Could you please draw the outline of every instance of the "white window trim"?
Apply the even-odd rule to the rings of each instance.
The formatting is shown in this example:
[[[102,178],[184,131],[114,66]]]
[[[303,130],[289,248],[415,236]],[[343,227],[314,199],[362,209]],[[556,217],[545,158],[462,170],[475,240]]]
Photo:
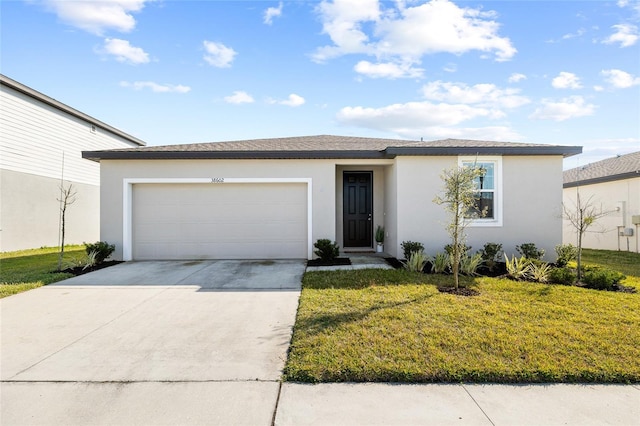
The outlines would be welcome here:
[[[217,177],[213,178],[123,178],[123,261],[132,261],[133,229],[132,230],[133,215],[133,184],[209,184],[213,185],[236,184],[248,184],[293,183],[302,183],[307,185],[307,259],[311,260],[313,255],[312,236],[312,178],[220,178]]]
[[[502,156],[458,156],[458,163],[461,168],[464,162],[492,162],[495,164],[494,175],[495,182],[494,195],[494,218],[488,219],[485,218],[471,219],[469,223],[469,227],[503,227],[503,186],[502,163]]]

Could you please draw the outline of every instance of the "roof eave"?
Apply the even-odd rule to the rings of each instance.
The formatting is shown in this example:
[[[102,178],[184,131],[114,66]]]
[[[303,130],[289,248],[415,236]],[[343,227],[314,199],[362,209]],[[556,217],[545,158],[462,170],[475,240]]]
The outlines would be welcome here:
[[[488,147],[482,147],[391,147],[387,148],[386,152],[392,155],[424,156],[427,155],[431,156],[444,155],[560,155],[567,157],[579,154],[583,151],[581,146],[543,146],[521,147],[508,147],[504,146]]]
[[[101,160],[182,160],[205,159],[377,159],[394,158],[381,151],[114,151],[82,151],[83,158],[99,162]]]
[[[588,185],[608,182],[629,179],[636,178],[640,178],[640,170],[629,172],[614,175],[597,177],[597,178],[586,179],[582,180],[563,183],[563,188],[569,188]]]

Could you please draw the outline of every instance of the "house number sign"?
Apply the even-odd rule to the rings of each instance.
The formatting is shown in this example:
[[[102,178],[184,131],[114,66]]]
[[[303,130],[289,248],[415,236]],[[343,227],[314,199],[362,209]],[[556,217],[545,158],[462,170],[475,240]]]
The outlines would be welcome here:
[[[225,179],[221,177],[213,177],[215,178],[211,178],[211,182],[214,183],[224,183]]]

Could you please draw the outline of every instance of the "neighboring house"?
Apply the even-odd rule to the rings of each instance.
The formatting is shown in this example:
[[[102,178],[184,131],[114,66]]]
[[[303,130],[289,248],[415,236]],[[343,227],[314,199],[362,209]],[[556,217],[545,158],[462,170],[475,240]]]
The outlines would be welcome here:
[[[583,239],[583,248],[630,251],[639,252],[638,241],[638,233],[640,225],[640,151],[577,167],[564,172],[563,196],[565,207],[573,211],[576,209],[576,200],[579,192],[581,205],[589,204],[599,211],[608,213],[596,221],[588,230]],[[565,220],[563,232],[563,240],[565,244],[577,244],[577,233],[575,229],[569,222]]]
[[[11,79],[0,73],[0,252],[59,245],[61,185],[68,189],[71,184],[76,192],[75,201],[67,210],[66,243],[96,242],[99,238],[100,213],[100,164],[81,158],[81,151],[144,146],[144,142]]]
[[[531,241],[550,253],[562,240],[562,223],[559,213],[562,200],[562,157],[581,153],[581,147],[538,145],[449,139],[431,142],[331,136],[285,138],[151,147],[105,151],[83,152],[83,157],[101,162],[101,238],[116,245],[115,258],[127,260],[226,258],[312,258],[314,242],[322,238],[335,239],[344,251],[370,251],[374,248],[373,232],[378,225],[385,227],[385,252],[402,258],[401,243],[406,240],[423,242],[428,255],[441,251],[450,240],[444,228],[448,217],[443,207],[432,202],[443,186],[441,175],[444,169],[478,161],[487,171],[481,195],[491,214],[468,227],[469,243],[475,251],[488,242],[501,242],[508,253],[514,253],[516,245]]]

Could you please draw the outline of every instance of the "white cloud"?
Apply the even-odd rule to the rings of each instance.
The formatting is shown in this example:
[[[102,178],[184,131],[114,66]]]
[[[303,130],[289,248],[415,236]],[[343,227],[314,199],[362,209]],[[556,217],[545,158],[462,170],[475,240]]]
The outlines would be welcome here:
[[[582,87],[580,82],[580,78],[573,73],[567,72],[560,72],[559,75],[552,80],[552,87],[559,89],[578,89]]]
[[[603,70],[601,73],[604,77],[607,82],[615,88],[628,88],[636,85],[640,85],[640,77],[636,77],[624,71],[616,69],[611,69],[609,70]]]
[[[234,58],[237,54],[232,48],[226,46],[222,43],[214,42],[205,40],[203,43],[206,52],[203,59],[212,66],[220,68],[226,68],[231,66],[231,62],[233,62]]]
[[[449,63],[443,67],[443,70],[446,72],[453,73],[457,71],[457,64],[453,63]]]
[[[455,105],[442,103],[436,104],[426,101],[421,102],[410,102],[402,104],[393,104],[382,108],[352,107],[341,108],[336,118],[342,123],[381,130],[392,131],[398,133],[413,128],[452,126],[477,117],[489,117],[493,113],[488,109],[459,104]]]
[[[616,25],[611,26],[616,32],[602,42],[608,44],[620,43],[620,47],[629,47],[635,45],[640,37],[638,33],[638,27],[634,25],[630,24],[620,24]]]
[[[337,115],[337,119],[341,124],[395,133],[404,137],[413,138],[425,137],[432,138],[448,138],[452,137],[463,138],[497,140],[518,140],[522,137],[507,127],[501,126],[491,126],[475,128],[471,127],[453,127],[466,121],[476,118],[493,118],[494,111],[484,108],[480,108],[466,105],[436,104],[426,101],[390,105],[382,108],[348,107],[342,108]]]
[[[542,100],[542,106],[536,109],[530,118],[535,119],[547,119],[557,121],[564,121],[573,118],[593,115],[596,107],[592,104],[588,104],[582,96],[573,96],[556,101],[545,99]]]
[[[304,98],[296,94],[290,94],[288,98],[285,100],[270,100],[269,103],[276,104],[284,105],[293,107],[297,107],[302,105],[306,102]]]
[[[136,22],[131,12],[140,12],[148,0],[103,0],[81,1],[55,0],[44,0],[45,6],[56,14],[63,22],[91,33],[98,35],[102,35],[107,30],[113,30],[121,32],[129,32],[135,27]]]
[[[375,56],[379,62],[410,65],[419,64],[423,55],[444,52],[460,55],[470,51],[493,52],[498,61],[509,60],[516,52],[509,39],[498,35],[499,25],[495,20],[495,13],[471,8],[461,8],[448,0],[432,0],[423,4],[407,7],[404,1],[382,4],[389,8],[382,10],[379,0],[323,0],[316,9],[323,23],[323,32],[331,38],[333,44],[318,48],[312,56],[313,61],[322,62],[338,56],[350,54],[365,54]]]
[[[224,97],[225,102],[233,104],[253,103],[254,102],[254,98],[250,95],[247,93],[243,91],[235,91],[232,95]]]
[[[277,8],[273,7],[268,7],[264,13],[264,15],[263,22],[268,25],[271,25],[273,21],[273,18],[281,16],[283,8],[283,4],[284,3],[280,2]]]
[[[122,62],[126,62],[132,64],[141,64],[149,62],[149,56],[142,48],[131,46],[128,40],[106,38],[104,42],[104,46],[101,52],[110,55],[114,56],[117,61]]]
[[[508,82],[511,83],[516,83],[527,79],[527,76],[521,73],[514,73],[508,78]]]
[[[579,28],[576,33],[569,33],[562,36],[562,39],[570,39],[580,37],[586,33],[586,30],[583,28]]]
[[[499,88],[493,84],[477,84],[470,87],[464,83],[453,83],[449,82],[435,81],[427,84],[423,86],[422,91],[426,99],[447,102],[447,103],[476,104],[489,108],[515,108],[530,103],[530,100],[526,97],[519,95],[520,90],[512,88],[503,89]]]
[[[122,81],[119,86],[130,88],[137,90],[149,89],[153,92],[158,93],[187,93],[192,89],[188,86],[180,85],[163,84],[159,84],[154,82],[148,81],[138,81],[130,83],[131,82]]]
[[[374,64],[368,61],[360,61],[355,65],[354,70],[358,73],[371,78],[388,78],[392,79],[409,77],[414,78],[421,77],[424,71],[423,69],[411,67],[411,64],[399,64],[390,62],[386,63],[380,63]]]

